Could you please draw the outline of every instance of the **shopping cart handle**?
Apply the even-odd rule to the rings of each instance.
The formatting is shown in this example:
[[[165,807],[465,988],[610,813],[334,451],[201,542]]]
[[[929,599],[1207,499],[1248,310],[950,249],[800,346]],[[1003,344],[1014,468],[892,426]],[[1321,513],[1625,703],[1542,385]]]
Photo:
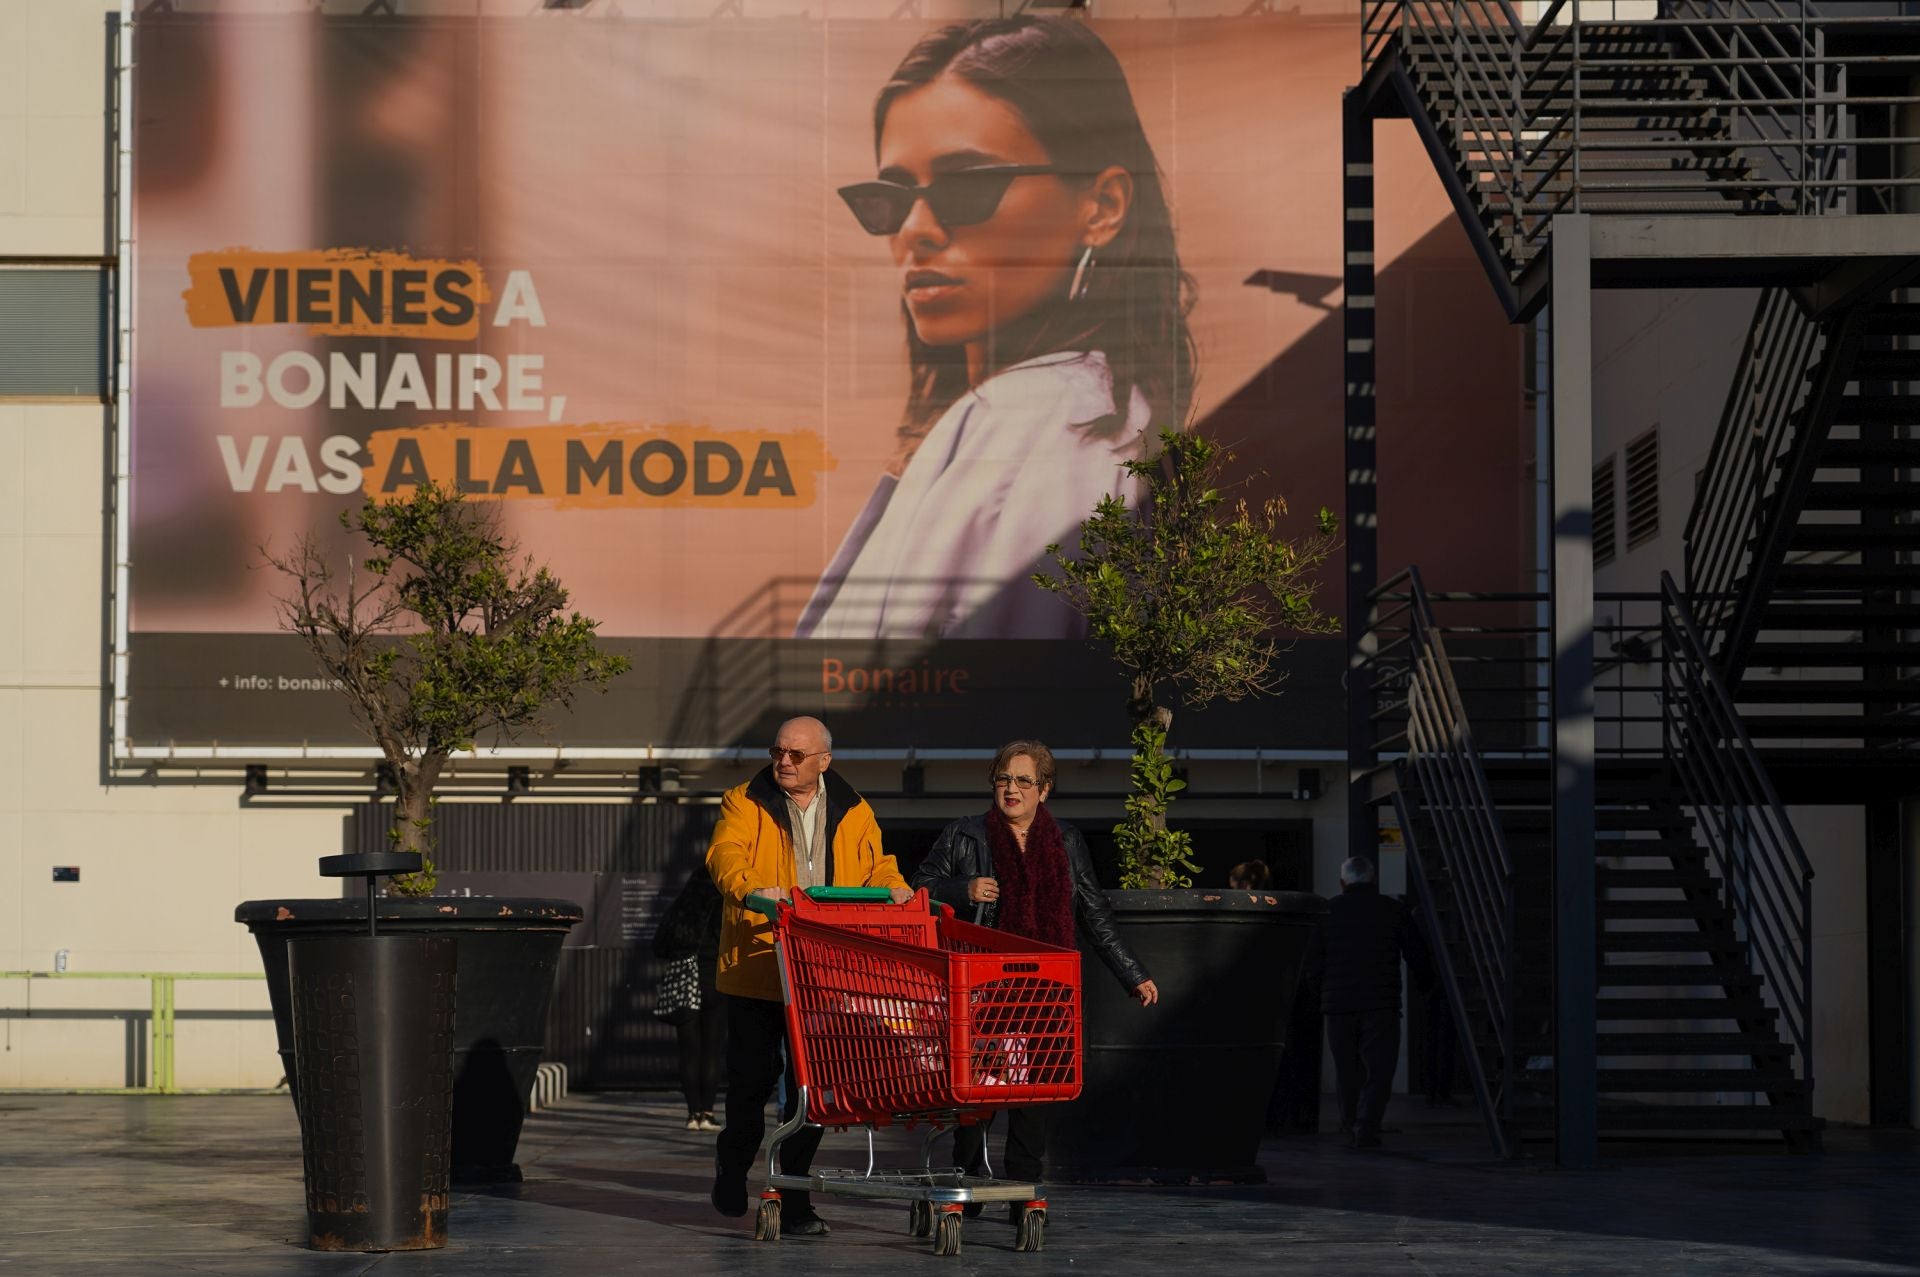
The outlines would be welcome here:
[[[891,889],[883,887],[843,887],[824,886],[805,889],[809,898],[818,903],[869,901],[891,901]]]
[[[816,903],[885,902],[891,901],[891,889],[883,887],[840,887],[825,886],[806,889],[807,896]],[[770,896],[753,894],[742,900],[742,908],[771,918],[776,915],[780,901]]]

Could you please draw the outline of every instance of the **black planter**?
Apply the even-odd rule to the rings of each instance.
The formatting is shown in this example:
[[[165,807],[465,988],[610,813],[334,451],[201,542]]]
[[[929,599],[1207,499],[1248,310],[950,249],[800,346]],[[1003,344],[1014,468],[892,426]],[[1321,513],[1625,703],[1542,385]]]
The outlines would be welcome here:
[[[583,917],[580,905],[560,900],[473,896],[379,899],[380,934],[448,936],[457,950],[459,993],[454,1032],[452,1181],[460,1186],[515,1181],[522,1177],[513,1157],[544,1048],[545,1028],[560,947],[567,933]],[[274,1014],[280,1054],[297,1110],[302,1105],[301,1080],[293,1042],[288,986],[287,941],[295,937],[365,932],[365,904],[357,899],[250,900],[237,907],[234,919],[248,926],[259,943]]]
[[[1086,1016],[1085,1087],[1081,1099],[1054,1112],[1049,1136],[1048,1177],[1059,1182],[1256,1183],[1265,1181],[1257,1160],[1306,943],[1326,903],[1306,893],[1193,890],[1108,892],[1124,939],[1151,971],[1162,1001],[1151,1009],[1138,1006],[1093,952],[1082,950]]]
[[[322,1250],[387,1251],[437,1248],[446,1244],[453,1093],[452,1051],[456,1000],[456,945],[448,936],[349,934],[301,937],[286,943],[294,1053],[307,1086],[300,1114],[310,1246]]]

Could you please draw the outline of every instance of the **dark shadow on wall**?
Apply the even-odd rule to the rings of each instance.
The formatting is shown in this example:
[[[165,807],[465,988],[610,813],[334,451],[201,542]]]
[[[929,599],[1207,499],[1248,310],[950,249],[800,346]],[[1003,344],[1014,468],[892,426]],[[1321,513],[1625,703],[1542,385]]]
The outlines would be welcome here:
[[[1376,367],[1381,575],[1417,561],[1434,589],[1490,591],[1523,589],[1526,542],[1524,497],[1526,423],[1522,414],[1523,333],[1507,322],[1459,225],[1450,218],[1435,225],[1381,271],[1376,280]],[[1247,486],[1233,494],[1254,503],[1276,497],[1288,502],[1290,534],[1304,535],[1323,504],[1344,517],[1344,316],[1341,302],[1322,287],[1323,277],[1262,269],[1245,281],[1327,311],[1327,315],[1197,423],[1197,428],[1231,448]],[[1322,609],[1340,610],[1338,555],[1323,572]]]

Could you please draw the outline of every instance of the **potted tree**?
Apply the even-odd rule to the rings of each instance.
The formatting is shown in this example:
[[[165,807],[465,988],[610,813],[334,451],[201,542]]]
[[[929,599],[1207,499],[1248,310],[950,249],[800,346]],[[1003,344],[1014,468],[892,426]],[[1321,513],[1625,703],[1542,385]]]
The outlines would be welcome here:
[[[458,989],[453,1038],[452,1178],[457,1184],[519,1179],[514,1153],[540,1056],[561,941],[583,914],[579,905],[561,900],[431,896],[436,881],[433,828],[434,790],[454,756],[480,743],[544,729],[548,710],[569,705],[579,690],[603,686],[630,667],[626,658],[598,650],[594,621],[568,609],[568,593],[545,567],[534,564],[501,529],[496,507],[466,501],[461,494],[427,483],[402,500],[370,500],[341,514],[341,525],[369,546],[371,554],[335,560],[316,536],[301,538],[288,553],[263,555],[290,583],[279,612],[284,629],[302,638],[323,674],[336,683],[355,722],[382,753],[381,778],[394,792],[388,838],[393,852],[418,854],[420,869],[389,878],[390,894],[377,904],[382,932],[450,935],[457,951]],[[266,967],[286,1074],[297,1106],[301,1103],[287,986],[287,943],[290,938],[365,929],[365,906],[351,900],[250,900],[235,915],[254,932]]]
[[[1083,524],[1077,556],[1049,547],[1056,571],[1034,574],[1035,584],[1061,596],[1087,618],[1091,637],[1107,646],[1127,677],[1132,749],[1130,791],[1115,834],[1121,890],[1108,893],[1126,940],[1154,974],[1164,1002],[1148,1014],[1127,1011],[1124,995],[1101,980],[1088,984],[1086,1084],[1078,1113],[1051,1141],[1052,1175],[1065,1180],[1260,1181],[1256,1156],[1305,942],[1324,902],[1308,893],[1193,890],[1190,834],[1167,827],[1168,808],[1184,785],[1166,751],[1174,695],[1190,708],[1276,692],[1284,677],[1278,633],[1329,634],[1338,624],[1315,609],[1315,570],[1336,546],[1334,515],[1322,508],[1309,535],[1292,541],[1280,533],[1286,507],[1276,499],[1254,509],[1222,492],[1222,472],[1230,455],[1204,436],[1165,431],[1156,457],[1127,464],[1145,496],[1137,509],[1106,497]],[[1167,1097],[1188,1096],[1205,1115]]]

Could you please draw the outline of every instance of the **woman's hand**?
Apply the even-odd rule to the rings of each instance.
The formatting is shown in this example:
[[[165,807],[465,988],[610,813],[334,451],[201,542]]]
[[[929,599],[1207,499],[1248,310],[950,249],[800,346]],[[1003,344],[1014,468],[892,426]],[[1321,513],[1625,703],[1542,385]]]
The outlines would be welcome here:
[[[1000,893],[997,881],[990,877],[976,877],[969,883],[968,898],[970,902],[980,903],[997,901]]]
[[[911,900],[915,893],[911,888],[903,887],[893,887],[889,889],[892,902],[896,904],[904,904]]]
[[[1149,979],[1136,986],[1132,991],[1132,995],[1144,1006],[1150,1006],[1156,1003],[1159,995],[1155,982]]]

